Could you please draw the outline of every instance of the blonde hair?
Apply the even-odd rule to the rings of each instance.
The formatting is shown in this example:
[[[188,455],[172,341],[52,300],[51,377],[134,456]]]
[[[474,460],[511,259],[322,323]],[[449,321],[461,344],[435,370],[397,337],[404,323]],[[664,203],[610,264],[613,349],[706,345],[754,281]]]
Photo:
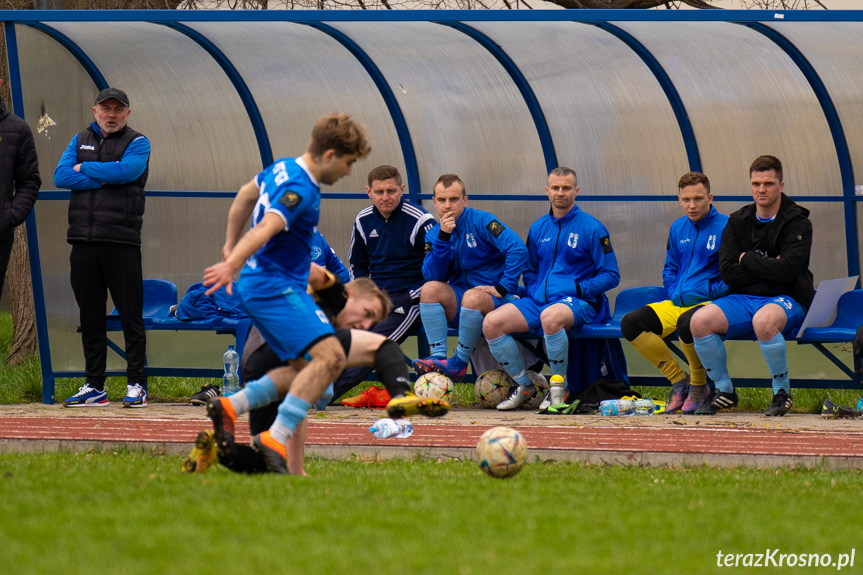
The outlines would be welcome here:
[[[382,290],[370,279],[366,277],[361,277],[350,282],[344,287],[355,297],[370,299],[377,299],[381,302],[382,308],[382,316],[376,321],[383,321],[392,310],[392,303],[390,297]]]
[[[372,142],[366,126],[356,123],[351,116],[343,113],[331,113],[320,118],[312,129],[312,138],[307,151],[315,157],[319,157],[332,148],[339,157],[347,155],[356,154],[361,158],[367,157],[371,150]]]

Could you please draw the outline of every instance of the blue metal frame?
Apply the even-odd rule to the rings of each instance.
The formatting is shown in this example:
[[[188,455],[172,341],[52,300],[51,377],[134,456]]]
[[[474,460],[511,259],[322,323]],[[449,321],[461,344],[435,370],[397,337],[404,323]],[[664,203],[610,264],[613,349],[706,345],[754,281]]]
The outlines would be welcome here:
[[[421,184],[417,159],[409,129],[403,113],[396,97],[389,84],[376,64],[355,41],[342,32],[321,22],[307,24],[312,27],[323,32],[339,42],[357,59],[367,72],[378,89],[389,111],[397,133],[405,162],[406,178],[408,186],[408,197],[413,204],[420,205]],[[344,194],[337,197],[345,197]]]
[[[202,47],[219,65],[225,73],[236,90],[245,108],[251,122],[259,148],[263,168],[272,164],[274,160],[270,140],[260,111],[248,87],[235,67],[225,55],[207,38],[197,31],[177,22],[163,24],[185,35]]]
[[[649,50],[633,36],[620,28],[608,23],[591,23],[595,26],[613,35],[622,41],[639,56],[656,78],[667,98],[671,106],[679,127],[687,154],[690,170],[701,172],[702,166],[695,133],[682,100],[670,77],[659,62]]]
[[[780,21],[830,22],[863,21],[863,11],[782,11],[698,10],[661,11],[645,10],[478,11],[287,11],[165,11],[161,10],[33,11],[0,11],[0,19],[4,22],[14,103],[19,102],[18,114],[23,116],[15,22],[30,26],[51,36],[79,61],[100,90],[108,85],[98,68],[77,45],[46,22],[149,22],[165,25],[191,38],[216,60],[233,84],[245,106],[253,126],[264,167],[273,161],[269,139],[258,107],[236,68],[212,42],[183,22],[296,22],[318,29],[341,43],[363,66],[382,95],[396,128],[406,166],[409,196],[415,203],[428,194],[422,194],[417,160],[408,126],[394,93],[373,60],[350,37],[329,24],[339,22],[435,22],[464,32],[491,53],[510,75],[529,108],[542,144],[546,167],[551,170],[557,163],[553,141],[543,112],[527,80],[508,55],[490,39],[466,22],[579,22],[591,24],[619,38],[642,59],[660,83],[674,111],[692,170],[702,168],[695,135],[678,92],[658,60],[636,39],[613,23],[618,22],[732,22],[750,27],[772,40],[794,61],[814,91],[829,124],[841,170],[843,196],[796,196],[803,202],[843,202],[849,275],[859,273],[859,232],[855,210],[862,197],[854,195],[853,168],[845,135],[831,96],[811,64],[789,40],[764,23]],[[52,370],[35,214],[31,213],[26,223],[43,380],[43,403],[53,403],[54,378],[82,376],[82,372]],[[147,191],[150,196],[226,198],[235,196],[236,191],[167,191]],[[217,377],[221,371],[202,368],[147,368],[149,374]],[[581,202],[675,201],[664,196],[583,196]],[[547,201],[542,197],[519,197],[502,194],[471,194],[474,200]],[[41,191],[39,200],[69,200],[69,191]],[[365,193],[324,193],[324,199],[365,199]],[[796,387],[823,387],[822,380],[794,380]],[[716,196],[717,201],[749,202],[749,196]],[[735,379],[736,385],[763,385],[763,379]],[[848,375],[847,366],[825,353],[828,358]],[[637,382],[665,381],[661,378],[634,377]],[[852,374],[852,385],[856,390],[861,384]],[[831,381],[841,388],[843,382]]]
[[[838,112],[829,93],[820,77],[808,60],[794,44],[774,29],[759,23],[750,23],[744,25],[762,34],[779,46],[795,63],[811,86],[821,106],[831,132],[838,158],[843,189],[847,262],[849,276],[859,275],[859,235],[854,202],[855,198],[854,193],[855,185],[850,152]]]
[[[539,137],[546,165],[546,171],[550,172],[559,166],[556,151],[546,117],[530,84],[510,56],[497,44],[490,38],[476,29],[459,22],[442,21],[437,23],[451,27],[465,34],[477,42],[492,54],[505,69],[519,90],[528,107]],[[476,195],[472,195],[476,200]]]

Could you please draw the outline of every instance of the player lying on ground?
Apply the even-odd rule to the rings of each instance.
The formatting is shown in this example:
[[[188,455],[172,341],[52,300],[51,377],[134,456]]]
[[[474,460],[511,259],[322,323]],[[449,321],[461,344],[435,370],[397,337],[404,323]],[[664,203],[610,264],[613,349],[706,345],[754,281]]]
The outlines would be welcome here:
[[[410,390],[407,366],[400,348],[395,342],[377,334],[365,331],[389,312],[390,302],[371,280],[362,278],[343,286],[340,280],[322,268],[313,264],[309,275],[310,285],[322,308],[331,317],[336,328],[335,334],[347,357],[347,367],[371,365],[392,398],[387,407],[388,415],[395,418],[419,414],[434,417],[444,415],[450,407],[446,401],[416,397]],[[279,397],[284,397],[298,371],[279,359],[257,331],[253,330],[244,350],[243,367],[244,381],[251,381],[244,390],[227,398],[214,398],[208,406],[208,415],[213,421],[215,431],[197,445],[186,462],[209,458],[213,434],[217,440],[219,461],[235,471],[251,473],[267,471],[267,465],[262,455],[248,446],[236,445],[234,441],[234,423],[239,414],[250,411],[250,430],[253,435],[268,429],[276,417],[278,400],[260,392],[254,384],[274,369],[285,370],[281,375],[288,385],[277,389]],[[293,474],[304,474],[302,463],[305,428],[304,424],[288,443],[286,457],[289,471]],[[316,404],[317,409],[324,409],[332,396],[331,386]],[[184,472],[196,471],[191,463],[184,463]]]

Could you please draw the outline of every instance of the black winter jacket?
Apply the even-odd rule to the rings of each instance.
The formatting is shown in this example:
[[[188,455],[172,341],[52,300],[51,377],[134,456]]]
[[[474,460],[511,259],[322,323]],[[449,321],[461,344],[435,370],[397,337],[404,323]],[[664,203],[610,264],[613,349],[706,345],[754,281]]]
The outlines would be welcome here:
[[[30,212],[37,198],[41,183],[35,146],[31,130],[24,120],[14,115],[8,110],[5,102],[0,97],[0,237],[5,238],[12,234],[15,227],[23,223]]]
[[[148,168],[134,181],[123,184],[113,184],[90,190],[72,190],[69,205],[67,239],[68,243],[85,242],[103,242],[141,246],[141,232],[145,207],[145,187],[148,176]],[[143,135],[127,127],[104,138],[91,127],[77,134],[78,147],[77,162],[120,162],[130,142]]]
[[[732,213],[725,228],[719,252],[720,274],[729,287],[729,293],[762,296],[788,295],[808,309],[814,297],[813,275],[809,269],[812,240],[812,227],[809,217],[809,210],[795,203],[783,193],[779,210],[764,245],[757,245],[752,233],[756,219],[756,208],[755,203],[747,205]],[[746,252],[745,256],[739,261],[740,254]]]

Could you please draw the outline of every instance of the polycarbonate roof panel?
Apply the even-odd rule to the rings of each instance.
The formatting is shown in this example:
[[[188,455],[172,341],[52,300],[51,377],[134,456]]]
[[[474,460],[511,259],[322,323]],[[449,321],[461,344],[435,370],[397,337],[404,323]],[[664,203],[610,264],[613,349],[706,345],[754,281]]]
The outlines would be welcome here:
[[[423,194],[430,194],[435,180],[443,173],[458,173],[466,183],[468,193],[520,194],[533,193],[545,178],[545,166],[538,134],[527,106],[509,75],[491,54],[466,35],[446,26],[424,22],[352,22],[331,24],[359,45],[379,68],[392,90],[405,117],[416,151]]]
[[[192,23],[186,24],[209,39],[227,57],[240,73],[260,111],[271,145],[274,158],[298,156],[304,152],[310,139],[312,126],[323,115],[333,112],[347,112],[368,128],[374,142],[371,155],[357,163],[352,174],[332,186],[322,188],[324,192],[363,192],[369,171],[379,164],[390,164],[399,168],[406,183],[405,164],[396,129],[380,92],[359,61],[334,38],[309,26],[283,22],[223,22],[219,23]],[[359,208],[356,201],[326,200],[321,213],[321,229],[326,231],[328,241],[342,257],[346,257],[352,222]]]
[[[754,158],[762,154],[772,154],[783,160],[786,188],[788,194],[823,195],[842,194],[838,162],[829,129],[820,105],[806,79],[791,59],[773,42],[758,32],[737,24],[717,22],[621,22],[614,24],[635,36],[658,60],[670,77],[681,97],[694,129],[705,173],[710,177],[714,194],[748,195],[748,168]]]
[[[863,50],[850,48],[863,45],[863,22],[810,22],[778,23],[770,25],[794,44],[805,56],[823,82],[838,113],[850,154],[852,166],[857,179],[856,184],[863,184],[863,98]]]
[[[57,23],[51,24],[83,50],[105,77],[109,85],[122,89],[129,95],[131,112],[129,125],[149,138],[152,144],[151,167],[148,190],[237,190],[262,163],[249,119],[233,86],[224,72],[208,53],[185,35],[164,26],[146,23],[107,22],[103,23]],[[97,91],[95,86],[82,104],[87,109],[92,106]],[[70,134],[86,126],[70,126]]]
[[[593,26],[568,22],[488,22],[469,24],[493,39],[513,60],[532,88],[543,111],[555,145],[559,164],[574,168],[578,174],[582,195],[621,194],[653,195],[676,194],[676,181],[689,167],[681,134],[671,106],[657,80],[639,57],[619,39]]]

